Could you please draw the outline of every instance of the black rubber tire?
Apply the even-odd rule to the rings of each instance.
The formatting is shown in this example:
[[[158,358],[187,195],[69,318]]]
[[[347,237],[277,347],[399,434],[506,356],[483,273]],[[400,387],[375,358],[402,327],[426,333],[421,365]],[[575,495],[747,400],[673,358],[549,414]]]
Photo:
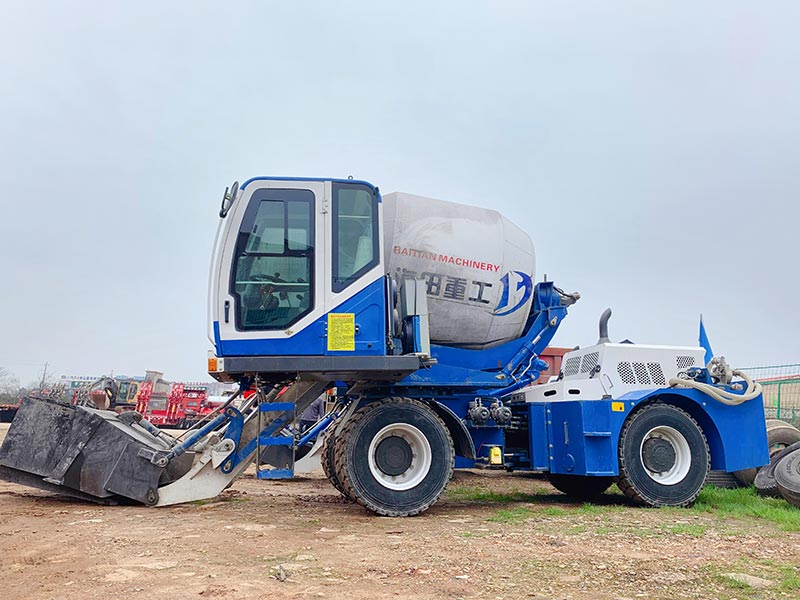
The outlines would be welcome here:
[[[355,412],[335,441],[335,470],[348,496],[372,512],[385,516],[412,516],[423,512],[435,503],[444,491],[452,475],[455,455],[452,439],[442,419],[424,403],[406,398],[390,398],[369,404]],[[413,427],[424,437],[430,447],[430,466],[420,482],[413,487],[403,490],[391,489],[379,481],[371,471],[368,456],[370,444],[383,428],[391,425]]]
[[[778,464],[784,457],[800,448],[800,440],[780,450],[771,456],[770,460],[770,464],[761,468],[755,478],[754,484],[759,495],[780,498],[781,494],[776,481],[775,472]]]
[[[746,487],[754,484],[757,474],[762,467],[753,467],[733,472],[733,474],[736,479],[742,486]]]
[[[797,442],[800,442],[800,429],[786,422],[777,420],[769,420],[773,422],[767,424],[767,432],[770,455],[772,456],[781,450]]]
[[[770,456],[771,458],[783,449],[792,444],[800,440],[800,430],[789,423],[778,419],[767,419],[765,423]],[[757,474],[762,467],[755,467],[734,472],[737,479],[746,486],[753,485]]]
[[[560,474],[549,474],[547,478],[551,485],[559,491],[576,500],[587,502],[595,500],[609,488],[613,482],[613,478],[609,476],[587,476]]]
[[[715,487],[725,489],[737,489],[745,486],[741,483],[734,473],[730,473],[722,470],[711,470],[709,473],[706,484]]]
[[[800,448],[795,448],[781,458],[775,468],[774,474],[777,486],[782,496],[793,506],[800,507]]]
[[[332,423],[324,434],[323,444],[320,453],[320,459],[323,471],[329,481],[334,487],[338,491],[347,498],[348,495],[336,472],[334,455],[335,447],[335,437],[334,433],[336,428],[336,423]]]
[[[678,507],[690,506],[696,499],[706,482],[710,467],[710,454],[706,438],[698,423],[686,412],[673,405],[658,403],[643,406],[629,417],[624,425],[620,435],[618,452],[620,476],[617,482],[619,488],[626,496],[641,504],[657,507],[669,506]],[[678,482],[668,485],[658,482],[649,475],[643,463],[640,449],[648,433],[655,427],[670,427],[679,433],[686,441],[689,451],[689,466],[686,475]]]

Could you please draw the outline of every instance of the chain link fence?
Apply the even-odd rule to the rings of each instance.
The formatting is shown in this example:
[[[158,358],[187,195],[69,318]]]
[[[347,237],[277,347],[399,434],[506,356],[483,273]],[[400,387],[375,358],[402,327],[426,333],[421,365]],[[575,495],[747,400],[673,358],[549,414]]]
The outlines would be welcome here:
[[[762,384],[763,390],[763,395],[766,417],[781,419],[800,427],[800,364],[786,364],[739,369]]]

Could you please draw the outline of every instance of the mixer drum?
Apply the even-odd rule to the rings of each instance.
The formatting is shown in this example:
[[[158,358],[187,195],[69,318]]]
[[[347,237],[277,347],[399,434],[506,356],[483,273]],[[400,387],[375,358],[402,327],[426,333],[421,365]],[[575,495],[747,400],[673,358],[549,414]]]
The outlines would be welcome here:
[[[517,338],[522,334],[532,303],[535,259],[532,241],[527,234],[496,211],[402,193],[383,195],[384,243],[387,271],[399,281],[404,277],[425,278],[427,286],[431,343],[473,349],[488,348]]]

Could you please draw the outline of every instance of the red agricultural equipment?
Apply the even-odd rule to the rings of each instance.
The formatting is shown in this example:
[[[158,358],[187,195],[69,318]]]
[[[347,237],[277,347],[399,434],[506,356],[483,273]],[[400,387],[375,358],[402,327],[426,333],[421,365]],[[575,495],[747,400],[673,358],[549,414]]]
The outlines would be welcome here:
[[[193,426],[214,412],[216,408],[224,402],[224,398],[215,398],[209,396],[207,387],[199,385],[189,384],[183,385],[183,395],[181,401],[182,418],[179,427],[184,428],[188,428]]]
[[[213,412],[219,402],[215,402],[210,399],[206,387],[200,385],[168,382],[161,379],[145,381],[141,384],[137,398],[136,411],[143,415],[150,423],[159,427],[186,428],[191,427]]]
[[[144,381],[141,386],[138,394],[136,411],[142,415],[152,424],[158,426],[177,427],[182,417],[180,406],[183,393],[183,384],[173,384],[160,379]]]

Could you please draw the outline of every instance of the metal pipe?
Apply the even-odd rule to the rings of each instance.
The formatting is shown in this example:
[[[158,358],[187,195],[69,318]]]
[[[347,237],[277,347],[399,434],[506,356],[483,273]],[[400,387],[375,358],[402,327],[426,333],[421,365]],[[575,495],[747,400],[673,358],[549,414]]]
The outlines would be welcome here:
[[[174,458],[183,454],[192,446],[197,442],[215,429],[220,425],[230,419],[226,413],[222,413],[210,422],[204,427],[189,436],[179,444],[174,447],[164,456],[159,461],[159,463],[166,460],[165,465]]]
[[[518,367],[524,362],[532,357],[536,357],[535,347],[541,339],[544,331],[540,331],[533,339],[526,342],[507,364],[503,370],[503,374],[510,378]]]
[[[611,341],[608,335],[608,322],[612,314],[612,310],[608,307],[601,315],[599,325],[599,335],[598,344],[610,343]]]
[[[300,446],[304,445],[317,436],[320,432],[325,430],[335,419],[334,413],[332,412],[327,415],[315,425],[308,430],[299,440],[296,445]]]

